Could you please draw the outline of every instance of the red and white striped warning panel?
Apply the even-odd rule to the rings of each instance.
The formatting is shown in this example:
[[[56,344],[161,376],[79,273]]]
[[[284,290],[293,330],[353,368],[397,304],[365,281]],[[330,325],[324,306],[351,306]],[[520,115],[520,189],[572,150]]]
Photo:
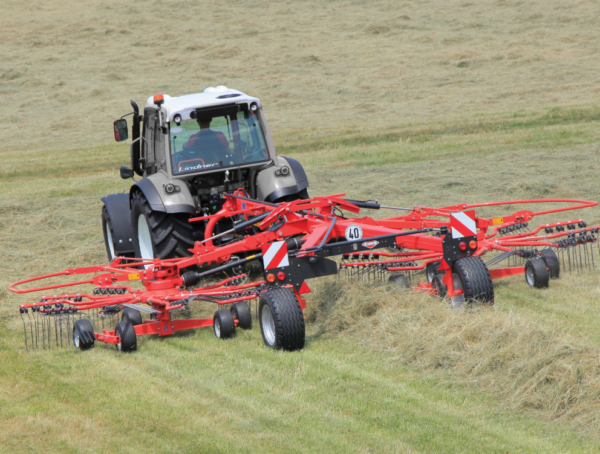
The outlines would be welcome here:
[[[462,238],[468,236],[475,236],[477,233],[476,229],[475,210],[465,211],[466,212],[452,213],[451,216],[451,222],[452,238],[457,239]]]
[[[285,241],[281,241],[262,246],[264,268],[267,269],[285,267],[289,266],[288,250]]]

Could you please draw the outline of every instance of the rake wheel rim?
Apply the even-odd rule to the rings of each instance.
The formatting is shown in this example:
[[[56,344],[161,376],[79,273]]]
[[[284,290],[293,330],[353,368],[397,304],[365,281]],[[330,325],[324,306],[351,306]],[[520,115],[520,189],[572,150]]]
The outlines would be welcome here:
[[[113,242],[111,230],[109,225],[108,222],[105,224],[105,228],[108,246],[109,246],[109,250],[111,255],[111,260],[114,260],[115,256],[116,256]]]
[[[73,337],[74,346],[79,349],[80,347],[80,338],[78,330],[74,332]]]
[[[217,338],[221,338],[221,329],[220,322],[218,318],[217,317],[214,321],[214,329],[215,335]]]
[[[151,237],[150,232],[145,215],[141,213],[138,218],[138,241],[140,248],[141,258],[153,260],[154,256]],[[151,265],[145,265],[146,269]]]
[[[535,284],[535,276],[532,267],[526,267],[526,271],[525,272],[527,282],[532,288]]]
[[[264,305],[262,309],[261,314],[261,326],[265,340],[267,341],[269,345],[275,345],[275,323],[270,309],[268,305]]]

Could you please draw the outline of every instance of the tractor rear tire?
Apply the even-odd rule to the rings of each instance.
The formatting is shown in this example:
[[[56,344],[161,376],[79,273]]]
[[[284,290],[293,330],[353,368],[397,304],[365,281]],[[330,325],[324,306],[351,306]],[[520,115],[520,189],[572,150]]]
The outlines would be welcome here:
[[[142,319],[140,311],[137,310],[132,308],[126,307],[123,308],[122,320],[128,320],[134,327],[138,325],[142,324]]]
[[[225,309],[223,309],[215,312],[213,320],[213,326],[214,332],[216,337],[222,339],[227,339],[235,336],[235,330],[236,328],[233,316],[231,312]]]
[[[265,345],[270,348],[275,349],[282,349],[288,351],[294,351],[304,348],[305,340],[305,323],[302,309],[293,290],[286,288],[275,288],[262,293],[259,300],[259,319],[261,331]]]
[[[151,259],[157,258],[164,259],[184,257],[188,257],[192,255],[188,250],[194,247],[194,240],[193,227],[187,220],[190,216],[182,214],[153,211],[145,197],[141,192],[137,191],[132,195],[131,220],[133,231],[133,240],[136,258]]]
[[[73,326],[73,343],[75,347],[81,350],[86,350],[94,347],[95,340],[95,336],[92,324],[88,319],[81,319],[76,321]]]
[[[545,249],[541,251],[542,258],[545,262],[550,274],[550,279],[558,279],[560,276],[560,263],[558,258],[555,252],[551,249]]]
[[[525,266],[525,278],[527,283],[532,287],[541,289],[542,288],[548,288],[549,286],[550,273],[549,272],[545,261],[541,257],[528,260]]]
[[[238,327],[245,330],[251,329],[252,325],[252,321],[251,312],[249,307],[247,303],[245,301],[233,304],[231,308],[231,312],[234,318],[238,320],[237,328]]]
[[[137,349],[137,339],[135,331],[133,325],[127,320],[123,320],[117,324],[115,330],[115,336],[120,337],[120,343],[116,344],[117,350],[126,353],[134,351]]]
[[[464,298],[466,302],[471,304],[475,302],[480,302],[489,305],[494,305],[494,291],[492,279],[488,269],[480,257],[470,256],[458,258],[454,263],[452,272],[458,276],[464,292]]]

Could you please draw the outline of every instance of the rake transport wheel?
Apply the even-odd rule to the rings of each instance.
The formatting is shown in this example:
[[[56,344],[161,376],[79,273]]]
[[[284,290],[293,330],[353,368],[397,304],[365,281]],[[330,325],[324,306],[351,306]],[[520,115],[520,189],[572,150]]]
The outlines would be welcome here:
[[[94,332],[93,327],[90,321],[86,319],[81,319],[76,321],[73,326],[73,343],[75,347],[81,350],[86,350],[94,347],[95,340],[95,336]]]
[[[136,258],[151,259],[157,258],[164,259],[192,256],[188,250],[194,246],[193,226],[187,221],[186,215],[153,211],[145,197],[141,192],[137,191],[132,195],[131,220],[133,231],[133,240]]]
[[[440,262],[435,262],[427,265],[425,269],[426,274],[428,282],[431,283],[433,282],[434,278],[438,273],[439,275],[438,267],[439,269]]]
[[[390,284],[394,284],[402,288],[410,288],[410,284],[408,278],[403,274],[394,274],[389,277],[388,281]]]
[[[560,263],[558,258],[555,252],[551,249],[545,249],[541,251],[542,258],[545,262],[548,269],[550,275],[550,279],[558,279],[560,275]]]
[[[269,348],[276,349],[281,349],[289,351],[299,350],[304,347],[305,339],[305,323],[302,309],[293,290],[286,288],[275,288],[267,291],[261,294],[259,301],[259,319],[261,331],[264,342]]]
[[[238,320],[237,328],[238,327],[245,330],[251,329],[252,323],[251,312],[248,305],[245,301],[233,304],[231,308],[231,312],[233,317]]]
[[[235,334],[235,322],[232,314],[233,313],[225,309],[215,311],[213,322],[213,326],[214,332],[216,337],[222,339],[227,339],[233,337]]]
[[[432,285],[432,289],[434,289],[437,291],[437,295],[438,297],[444,299],[447,294],[446,286],[443,285],[443,275],[437,274],[433,277]]]
[[[137,340],[135,331],[133,325],[127,320],[123,320],[117,324],[115,330],[115,336],[120,337],[120,343],[116,344],[117,351],[125,352],[131,352],[136,350],[137,346]]]
[[[479,302],[490,305],[494,305],[494,292],[493,283],[488,269],[480,257],[470,256],[465,257],[461,257],[455,261],[453,266],[454,286],[456,288],[460,286],[464,292],[464,300],[469,303]]]
[[[525,266],[525,274],[526,282],[532,287],[541,289],[542,288],[548,288],[550,275],[549,271],[547,267],[546,263],[543,258],[536,258],[528,260]]]
[[[122,320],[128,320],[134,327],[138,325],[142,324],[142,319],[140,311],[137,310],[132,308],[126,307],[123,308]]]

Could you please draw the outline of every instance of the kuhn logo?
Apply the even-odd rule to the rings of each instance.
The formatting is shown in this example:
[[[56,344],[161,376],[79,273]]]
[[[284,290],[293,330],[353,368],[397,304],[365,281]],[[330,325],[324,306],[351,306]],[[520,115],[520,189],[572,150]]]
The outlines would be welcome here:
[[[379,243],[378,241],[372,240],[374,241],[369,241],[362,243],[362,246],[367,248],[371,249],[378,245]]]

